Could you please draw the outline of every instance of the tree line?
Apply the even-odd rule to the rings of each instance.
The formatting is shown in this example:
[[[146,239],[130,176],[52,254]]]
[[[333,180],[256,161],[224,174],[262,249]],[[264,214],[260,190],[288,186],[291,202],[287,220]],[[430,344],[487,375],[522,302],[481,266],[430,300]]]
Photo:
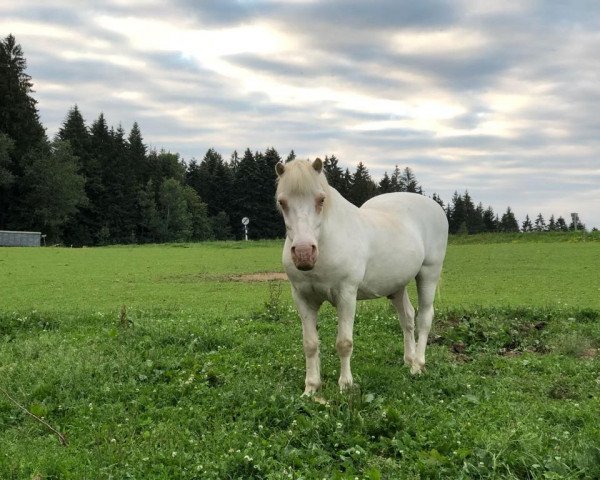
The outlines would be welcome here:
[[[528,214],[520,226],[510,206],[500,217],[489,205],[486,209],[480,202],[476,206],[467,190],[463,195],[455,192],[449,205],[445,208],[449,223],[449,232],[453,234],[473,234],[491,232],[534,232],[582,230],[586,229],[585,225],[578,221],[576,226],[572,221],[568,224],[562,216],[551,215],[547,224],[541,212],[539,213],[533,224]],[[440,200],[436,199],[442,206],[444,205]]]
[[[76,104],[69,110],[54,139],[49,140],[39,118],[31,78],[26,72],[26,60],[14,37],[10,35],[0,41],[0,229],[43,231],[51,242],[72,245],[92,245],[242,238],[242,217],[250,217],[249,238],[274,238],[284,236],[284,225],[275,207],[275,164],[296,158],[293,150],[284,158],[272,147],[263,152],[246,149],[241,156],[235,150],[227,160],[211,147],[202,159],[185,162],[176,152],[148,150],[138,124],[134,123],[129,133],[109,125],[102,113],[88,126]],[[354,171],[342,167],[334,154],[324,159],[324,171],[330,184],[351,202],[358,206],[377,194],[402,191],[424,194],[412,169],[398,167],[375,183],[364,163],[359,163]],[[456,193],[447,207],[436,193],[432,196],[447,212],[451,233],[475,233],[491,231],[519,231],[519,225],[510,208],[499,218],[490,207],[476,206],[466,191],[462,196]],[[564,219],[552,217],[547,225],[539,215],[534,227],[528,216],[521,229],[565,229]]]

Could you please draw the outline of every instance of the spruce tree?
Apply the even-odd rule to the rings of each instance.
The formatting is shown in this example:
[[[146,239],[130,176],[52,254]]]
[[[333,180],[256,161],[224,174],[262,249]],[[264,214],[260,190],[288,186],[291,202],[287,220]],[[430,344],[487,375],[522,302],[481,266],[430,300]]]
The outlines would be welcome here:
[[[260,215],[262,205],[255,192],[255,185],[260,182],[260,172],[255,158],[250,149],[246,149],[237,169],[233,184],[234,195],[233,199],[231,223],[233,235],[237,238],[242,238],[243,232],[241,221],[244,216],[250,218],[249,233],[249,238],[259,238],[260,231],[254,228],[254,224]]]
[[[390,178],[390,187],[392,192],[399,192],[406,191],[406,186],[404,183],[402,172],[398,166],[399,165],[395,165],[395,167]]]
[[[457,233],[459,230],[466,229],[466,224],[467,220],[466,211],[463,198],[457,191],[455,191],[448,207],[449,232],[453,234]]]
[[[7,191],[14,181],[15,178],[12,172],[12,161],[10,154],[14,147],[14,141],[4,134],[0,134],[0,195],[5,188]]]
[[[355,205],[360,207],[362,204],[375,195],[376,191],[376,186],[371,177],[368,170],[362,162],[359,163],[355,172],[352,176],[351,185],[349,195],[349,201]]]
[[[483,212],[483,224],[485,232],[494,232],[498,230],[499,226],[497,217],[494,212],[491,206],[487,206],[489,207]]]
[[[546,224],[544,219],[541,213],[539,213],[535,221],[535,231],[540,232],[545,231],[546,229]]]
[[[31,148],[39,148],[39,143],[47,143],[45,131],[39,119],[37,108],[37,101],[30,95],[34,93],[31,78],[26,72],[27,63],[20,45],[16,43],[14,35],[9,35],[0,42],[0,133],[6,134],[14,141],[13,160],[17,169],[17,176],[22,172],[18,169],[21,157]]]
[[[77,156],[82,167],[86,164],[90,154],[90,135],[83,118],[76,104],[68,113],[65,120],[59,129],[57,136],[58,140],[69,141],[74,155]]]
[[[296,159],[296,155],[293,149],[292,149],[286,158],[285,163],[289,162],[295,159]]]
[[[141,188],[150,178],[150,174],[148,170],[147,155],[147,148],[143,141],[143,138],[138,123],[134,122],[127,139],[126,145],[127,149],[127,161],[129,164],[129,168],[133,175],[137,189]]]
[[[266,150],[258,163],[260,171],[260,190],[257,189],[262,206],[262,213],[259,218],[258,226],[262,231],[261,238],[282,238],[285,234],[285,228],[281,216],[276,207],[275,199],[276,185],[275,165],[282,160],[275,148],[271,147]]]
[[[349,200],[350,196],[350,192],[352,184],[352,175],[350,172],[349,168],[346,168],[340,183],[339,192],[345,199]]]
[[[86,204],[79,207],[77,213],[66,223],[63,234],[65,244],[80,246],[93,244],[95,236],[99,228],[96,224],[96,202],[102,189],[102,183],[100,167],[92,156],[91,145],[91,135],[76,104],[68,113],[57,134],[57,139],[69,142],[74,154],[77,158],[79,171],[85,179],[85,193],[88,200]]]
[[[339,161],[333,154],[331,157],[325,156],[323,163],[323,171],[328,181],[329,185],[336,189],[340,194],[345,195],[347,191],[347,185],[345,185],[344,172],[339,165]]]
[[[406,168],[402,171],[401,182],[404,185],[405,191],[414,193],[423,194],[421,186],[419,185],[415,175],[410,167],[404,167]]]
[[[507,207],[507,211],[502,215],[500,222],[500,230],[504,232],[519,232],[519,226],[517,221],[510,207]]]
[[[211,148],[206,153],[203,159],[197,168],[191,164],[188,168],[188,181],[193,179],[193,184],[189,183],[197,192],[202,200],[207,206],[209,216],[214,216],[223,211],[228,214],[231,212],[232,190],[233,179],[229,168],[222,159],[221,155]]]
[[[391,181],[387,171],[385,171],[383,176],[378,185],[378,189],[377,190],[378,194],[383,194],[392,192],[391,185]]]
[[[533,225],[528,214],[527,214],[524,221],[522,223],[521,230],[524,232],[531,232],[533,229]]]
[[[565,220],[562,216],[559,216],[556,222],[556,227],[558,231],[568,231],[568,227]]]
[[[437,203],[445,210],[445,205],[443,201],[440,196],[436,193],[434,192],[432,196],[432,199]]]
[[[240,160],[239,157],[237,150],[233,150],[235,151],[231,154],[230,159],[228,165],[230,171],[233,179],[235,177]]]
[[[4,145],[10,144],[10,148],[5,148],[4,154],[9,156],[4,161],[2,166],[5,172],[4,178],[0,187],[0,228],[21,228],[18,226],[29,221],[28,215],[17,208],[18,201],[28,187],[22,178],[24,171],[23,158],[31,150],[35,154],[45,148],[49,148],[44,128],[39,119],[36,100],[32,97],[33,85],[31,78],[26,72],[27,64],[21,46],[17,44],[14,35],[9,35],[0,41],[0,134],[4,134],[8,139],[3,140]],[[25,217],[19,216],[21,212]]]

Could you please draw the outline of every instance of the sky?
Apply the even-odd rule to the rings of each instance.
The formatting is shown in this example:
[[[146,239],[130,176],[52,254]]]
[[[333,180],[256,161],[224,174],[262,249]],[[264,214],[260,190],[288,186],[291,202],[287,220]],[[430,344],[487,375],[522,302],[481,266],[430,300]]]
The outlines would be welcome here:
[[[103,112],[110,126],[122,125],[127,132],[137,120],[147,146],[179,153],[185,160],[200,159],[212,147],[228,159],[233,151],[276,149],[284,157],[293,149],[298,157],[311,158],[334,155],[352,171],[362,161],[376,181],[397,165],[411,168],[428,196],[436,192],[448,203],[455,191],[468,191],[472,198],[502,214],[509,205],[521,223],[526,215],[562,216],[570,222],[570,212],[577,212],[588,228],[600,226],[600,1],[481,0],[360,1],[354,0],[175,0],[37,1],[21,0],[17,2],[0,1],[0,36],[12,33],[25,52],[41,119],[51,139],[76,103],[89,126]]]

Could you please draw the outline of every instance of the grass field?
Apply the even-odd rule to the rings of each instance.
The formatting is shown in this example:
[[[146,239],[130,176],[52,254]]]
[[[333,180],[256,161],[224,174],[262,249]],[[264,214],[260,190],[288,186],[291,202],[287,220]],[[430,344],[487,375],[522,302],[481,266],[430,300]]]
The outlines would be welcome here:
[[[357,388],[344,396],[337,391],[338,360],[334,350],[335,320],[332,308],[324,308],[320,323],[324,405],[302,397],[304,369],[300,326],[285,282],[243,282],[236,278],[245,273],[280,271],[281,242],[220,243],[83,249],[0,249],[0,388],[26,409],[67,435],[68,447],[61,446],[57,436],[0,392],[0,479],[190,478],[600,478],[600,358],[600,243],[597,236],[571,236],[533,237],[455,238],[449,246],[425,374],[414,379],[403,365],[401,332],[394,314],[384,301],[361,303],[356,320],[353,366]]]

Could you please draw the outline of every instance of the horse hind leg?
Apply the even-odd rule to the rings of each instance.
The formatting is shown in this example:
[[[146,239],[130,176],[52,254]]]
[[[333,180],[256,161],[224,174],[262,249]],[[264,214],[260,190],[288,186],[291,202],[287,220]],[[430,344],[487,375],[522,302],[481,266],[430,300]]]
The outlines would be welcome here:
[[[418,334],[418,339],[416,349],[416,356],[410,372],[414,374],[421,372],[425,365],[425,352],[427,344],[429,332],[431,327],[434,314],[434,309],[433,305],[437,286],[441,272],[441,266],[434,265],[423,266],[416,278],[418,295],[418,311],[416,319]]]
[[[400,324],[403,332],[404,342],[404,363],[412,368],[416,357],[416,346],[414,333],[415,323],[414,325],[415,311],[410,301],[406,287],[404,287],[389,299],[397,311]]]

